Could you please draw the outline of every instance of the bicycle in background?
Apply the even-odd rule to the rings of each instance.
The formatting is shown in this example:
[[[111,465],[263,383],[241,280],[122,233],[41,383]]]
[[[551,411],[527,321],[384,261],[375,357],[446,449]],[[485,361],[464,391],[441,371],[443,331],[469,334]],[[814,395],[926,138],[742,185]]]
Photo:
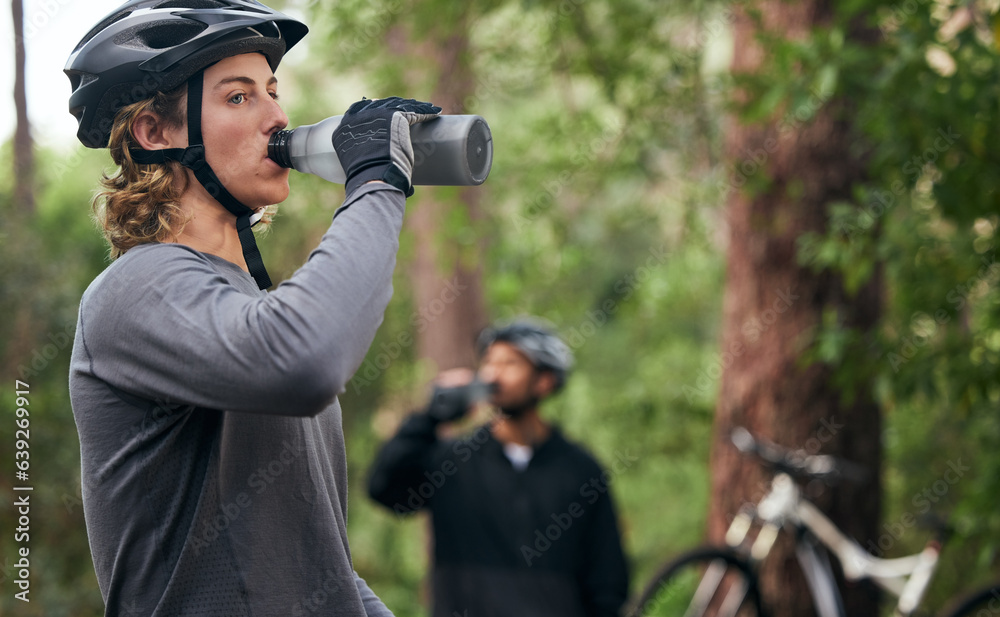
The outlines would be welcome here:
[[[767,493],[756,503],[747,503],[731,523],[722,546],[696,548],[665,564],[643,591],[629,613],[630,617],[762,617],[769,614],[758,590],[757,579],[760,564],[767,558],[780,532],[790,533],[818,617],[846,617],[842,600],[829,555],[835,556],[847,581],[870,580],[897,599],[894,617],[914,616],[933,577],[945,534],[929,541],[920,553],[893,559],[876,558],[849,537],[804,496],[795,480],[859,480],[864,472],[858,465],[826,455],[813,455],[800,451],[788,450],[754,437],[744,428],[734,429],[731,440],[742,453],[756,457],[772,475]],[[954,603],[944,615],[951,617],[1000,617],[1000,582],[974,592]]]

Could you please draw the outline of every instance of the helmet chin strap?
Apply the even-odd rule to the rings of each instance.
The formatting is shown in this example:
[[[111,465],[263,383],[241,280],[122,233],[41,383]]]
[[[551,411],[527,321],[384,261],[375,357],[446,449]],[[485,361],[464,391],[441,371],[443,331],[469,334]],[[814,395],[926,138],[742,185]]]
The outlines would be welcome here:
[[[234,197],[224,186],[206,160],[201,130],[204,71],[199,71],[188,79],[188,102],[187,106],[188,148],[175,148],[150,151],[133,149],[130,153],[134,161],[141,164],[163,163],[171,159],[192,170],[196,178],[209,194],[221,204],[231,213],[237,217],[236,226],[244,258],[249,271],[260,289],[268,289],[272,283],[267,273],[251,227],[261,216],[255,216],[254,211]]]

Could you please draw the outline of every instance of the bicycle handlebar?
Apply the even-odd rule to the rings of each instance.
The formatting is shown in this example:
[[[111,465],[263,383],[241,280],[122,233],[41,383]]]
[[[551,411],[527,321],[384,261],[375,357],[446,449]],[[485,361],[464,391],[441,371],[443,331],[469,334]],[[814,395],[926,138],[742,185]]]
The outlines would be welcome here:
[[[868,471],[858,464],[828,455],[810,454],[803,450],[792,450],[753,436],[748,430],[742,427],[735,427],[731,433],[731,441],[742,453],[754,455],[768,467],[798,478],[817,479],[832,482],[842,479],[854,482],[862,482],[868,480]]]

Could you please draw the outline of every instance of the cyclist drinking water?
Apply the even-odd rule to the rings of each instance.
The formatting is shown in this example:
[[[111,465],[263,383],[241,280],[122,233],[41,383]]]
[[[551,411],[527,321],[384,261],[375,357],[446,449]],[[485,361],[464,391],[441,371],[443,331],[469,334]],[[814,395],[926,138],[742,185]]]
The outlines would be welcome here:
[[[95,210],[115,261],[88,287],[81,302],[70,376],[71,401],[81,444],[84,511],[94,564],[108,615],[200,616],[337,614],[355,616],[391,614],[353,569],[346,530],[347,472],[339,393],[362,361],[387,306],[413,159],[407,126],[441,111],[430,104],[400,99],[364,100],[349,108],[338,134],[338,154],[347,172],[346,199],[306,264],[273,291],[249,226],[289,194],[288,172],[267,158],[268,138],[289,123],[277,100],[276,69],[283,55],[307,33],[306,26],[253,0],[131,0],[97,24],[73,51],[66,68],[73,89],[69,107],[79,122],[78,138],[89,148],[107,147],[119,170],[103,179]]]

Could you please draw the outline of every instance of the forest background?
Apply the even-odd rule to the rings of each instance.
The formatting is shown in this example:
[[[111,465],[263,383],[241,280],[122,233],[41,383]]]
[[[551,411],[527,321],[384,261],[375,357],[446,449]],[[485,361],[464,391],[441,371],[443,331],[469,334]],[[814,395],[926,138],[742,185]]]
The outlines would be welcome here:
[[[489,181],[474,189],[419,188],[409,204],[392,302],[368,356],[342,398],[352,485],[349,532],[356,569],[400,617],[426,615],[427,527],[424,517],[400,518],[372,504],[362,488],[375,450],[405,415],[426,401],[428,381],[439,369],[472,363],[472,334],[489,321],[533,313],[556,323],[578,359],[570,384],[543,412],[608,466],[618,462],[611,487],[617,503],[636,593],[660,562],[711,534],[712,501],[725,477],[714,460],[733,415],[720,395],[751,359],[790,352],[768,346],[796,312],[817,305],[814,322],[796,334],[792,367],[818,367],[830,397],[844,400],[845,415],[810,415],[814,399],[777,396],[754,416],[757,429],[797,422],[803,430],[783,444],[867,462],[877,480],[856,494],[876,514],[861,542],[877,554],[919,551],[930,534],[913,523],[927,511],[947,515],[954,530],[928,605],[998,576],[1000,444],[1000,295],[997,256],[1000,99],[996,0],[806,3],[624,0],[338,0],[272,3],[308,21],[312,32],[279,70],[283,103],[294,127],[340,113],[354,100],[398,94],[438,102],[449,113],[481,114],[493,128],[495,161]],[[80,294],[107,264],[106,249],[87,212],[100,173],[111,165],[105,151],[34,149],[21,131],[3,146],[0,186],[0,408],[0,613],[7,615],[98,615],[103,609],[88,549],[80,498],[79,446],[66,389],[69,354]],[[791,253],[766,253],[751,269],[760,275],[792,268],[802,280],[833,281],[845,303],[875,289],[874,318],[861,325],[796,287],[759,286],[751,299],[733,278],[734,214],[742,203],[765,199],[779,186],[786,207],[772,220],[750,220],[759,235],[794,239]],[[260,246],[274,280],[290,277],[326,228],[344,188],[293,173],[292,194]],[[16,379],[30,386],[31,522],[31,604],[16,601],[15,431]],[[805,144],[818,121],[831,119],[844,148],[833,157],[782,160],[780,147]],[[851,170],[843,189],[804,199],[841,168]],[[748,145],[736,138],[756,126],[785,146]],[[852,431],[870,436],[875,448],[837,438]],[[69,97],[60,75],[51,77],[54,96]],[[851,415],[856,400],[872,401],[865,416]],[[755,49],[761,50],[748,70],[739,62]]]

